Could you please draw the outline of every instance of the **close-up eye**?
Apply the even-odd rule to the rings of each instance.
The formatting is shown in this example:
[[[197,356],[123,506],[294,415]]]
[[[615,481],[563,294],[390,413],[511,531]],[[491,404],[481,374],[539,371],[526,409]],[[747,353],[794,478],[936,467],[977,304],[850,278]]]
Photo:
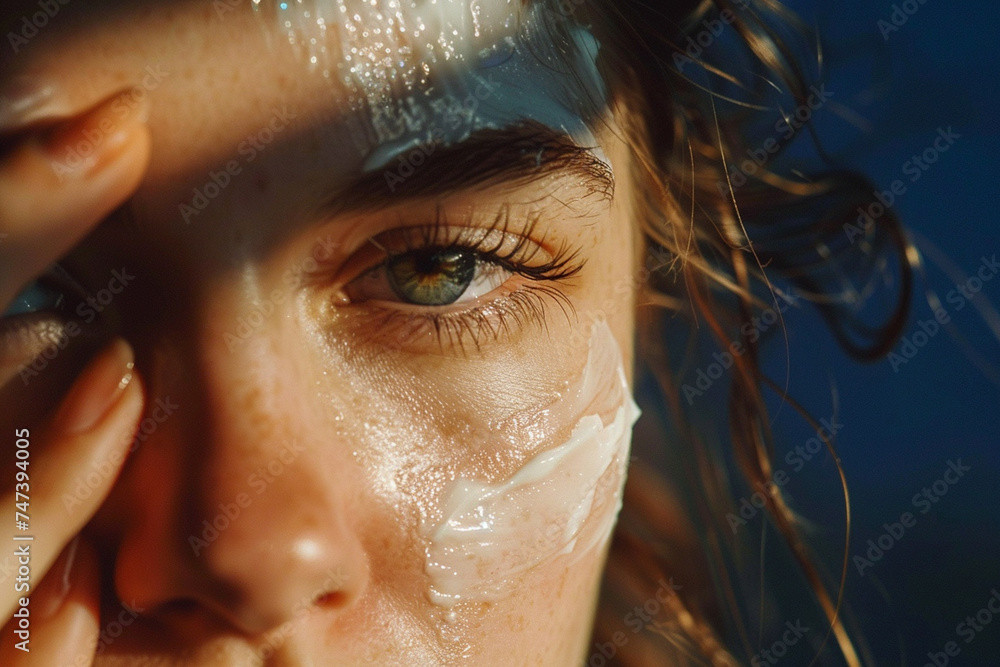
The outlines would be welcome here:
[[[410,251],[392,256],[350,283],[345,288],[345,294],[352,303],[372,300],[396,301],[419,306],[440,306],[471,301],[488,294],[508,280],[514,273],[499,264],[483,257],[481,253],[467,248],[451,247],[436,247]]]
[[[0,320],[25,315],[40,313],[50,313],[68,316],[86,297],[86,291],[60,264],[53,264],[45,274],[27,284],[0,315]]]
[[[526,288],[538,287],[540,283],[564,283],[582,269],[584,262],[575,249],[564,244],[547,251],[537,216],[529,219],[524,230],[516,234],[510,231],[510,208],[503,207],[487,227],[455,226],[446,224],[441,213],[434,225],[396,229],[371,238],[367,247],[359,252],[351,263],[355,271],[343,288],[343,297],[351,304],[376,301],[427,307],[443,306],[473,302],[490,294],[510,281]],[[511,281],[516,276],[524,277],[524,281]],[[517,291],[513,285],[509,292]]]
[[[536,217],[530,218],[524,228],[515,233],[510,230],[510,209],[505,206],[486,227],[446,224],[442,216],[431,226],[398,228],[372,237],[343,270],[337,301],[342,305],[370,305],[381,319],[375,329],[394,340],[403,338],[418,346],[423,334],[429,334],[440,342],[463,347],[466,341],[478,347],[485,340],[522,329],[529,324],[545,323],[551,305],[568,316],[574,309],[567,290],[577,283],[572,279],[582,270],[585,261],[576,248],[564,243],[551,246]]]
[[[0,319],[46,311],[58,311],[65,302],[65,295],[40,280],[36,280],[23,289],[0,316]]]

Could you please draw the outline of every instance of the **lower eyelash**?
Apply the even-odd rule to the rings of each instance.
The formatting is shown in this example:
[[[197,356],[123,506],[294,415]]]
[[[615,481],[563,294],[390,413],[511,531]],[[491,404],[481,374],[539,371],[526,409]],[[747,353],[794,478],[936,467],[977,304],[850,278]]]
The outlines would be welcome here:
[[[508,294],[463,311],[441,312],[405,311],[389,307],[379,306],[384,315],[374,324],[380,339],[385,338],[391,347],[402,347],[410,340],[422,337],[433,329],[440,352],[457,349],[464,354],[468,353],[467,344],[471,343],[478,353],[484,343],[510,337],[532,325],[537,325],[547,330],[547,308],[555,303],[570,323],[575,320],[576,312],[569,298],[559,289],[552,285],[525,283]]]

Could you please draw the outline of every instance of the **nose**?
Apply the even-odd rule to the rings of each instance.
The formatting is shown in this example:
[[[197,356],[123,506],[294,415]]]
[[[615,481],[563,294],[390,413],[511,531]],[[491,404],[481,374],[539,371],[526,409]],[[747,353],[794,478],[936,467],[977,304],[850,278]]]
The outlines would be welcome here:
[[[333,409],[316,399],[315,362],[301,357],[301,345],[282,344],[281,334],[266,326],[236,347],[220,331],[230,319],[216,311],[213,318],[189,339],[158,343],[150,356],[149,399],[166,396],[178,405],[175,416],[163,422],[137,450],[129,474],[130,520],[122,536],[114,575],[121,600],[148,610],[199,608],[249,635],[259,635],[306,613],[342,614],[363,595],[368,577],[367,560],[359,533],[359,479],[348,441],[335,434]]]

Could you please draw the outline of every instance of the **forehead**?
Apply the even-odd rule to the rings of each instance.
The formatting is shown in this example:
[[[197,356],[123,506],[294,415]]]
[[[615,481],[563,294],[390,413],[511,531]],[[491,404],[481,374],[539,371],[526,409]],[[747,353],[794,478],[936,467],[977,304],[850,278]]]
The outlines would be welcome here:
[[[322,70],[324,75],[339,77],[349,90],[353,102],[361,102],[365,96],[392,92],[394,83],[411,88],[427,84],[433,70],[450,65],[474,65],[517,36],[531,10],[522,10],[522,3],[505,0],[301,0],[295,1],[255,0],[252,7],[266,29],[275,27],[286,34],[288,42],[311,65]]]
[[[571,14],[555,14],[545,0],[530,4],[503,0],[304,0],[289,3],[264,0],[254,3],[255,12],[265,26],[277,25],[286,32],[289,45],[310,70],[336,82],[347,95],[341,106],[342,113],[361,112],[371,130],[361,150],[367,155],[365,169],[382,167],[397,152],[420,143],[457,143],[479,128],[498,129],[528,118],[570,135],[590,137],[583,122],[604,99],[603,86],[594,66],[598,46],[589,32],[573,22]]]
[[[384,168],[405,151],[424,144],[458,145],[479,129],[498,129],[524,119],[534,120],[592,146],[586,122],[600,111],[604,91],[594,65],[598,44],[571,16],[554,11],[546,0],[530,4],[500,0],[290,0],[217,0],[213,2],[138,3],[121,1],[64,5],[15,52],[3,54],[4,88],[52,84],[65,109],[82,110],[130,83],[151,102],[150,125],[154,140],[151,168],[134,204],[149,218],[176,225],[179,206],[220,167],[235,160],[243,176],[233,180],[201,223],[216,215],[255,221],[282,216],[303,199],[302,192],[324,192],[357,174]],[[17,32],[38,5],[19,0],[3,11],[5,28]],[[271,206],[250,208],[244,203],[274,183],[276,174],[296,188],[271,189]]]

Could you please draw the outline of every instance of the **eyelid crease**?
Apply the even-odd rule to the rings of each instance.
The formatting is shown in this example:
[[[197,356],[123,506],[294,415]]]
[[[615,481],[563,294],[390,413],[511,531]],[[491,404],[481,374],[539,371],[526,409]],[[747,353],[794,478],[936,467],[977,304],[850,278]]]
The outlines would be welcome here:
[[[596,197],[598,201],[610,201],[614,192],[614,176],[610,166],[595,153],[595,147],[580,146],[569,136],[535,121],[524,121],[502,129],[480,129],[458,145],[437,148],[429,159],[401,184],[389,190],[383,170],[362,174],[355,180],[331,193],[317,209],[317,218],[328,218],[346,214],[377,211],[392,207],[395,201],[446,197],[454,194],[493,187],[517,188],[550,175],[572,177],[582,185],[580,198]]]

